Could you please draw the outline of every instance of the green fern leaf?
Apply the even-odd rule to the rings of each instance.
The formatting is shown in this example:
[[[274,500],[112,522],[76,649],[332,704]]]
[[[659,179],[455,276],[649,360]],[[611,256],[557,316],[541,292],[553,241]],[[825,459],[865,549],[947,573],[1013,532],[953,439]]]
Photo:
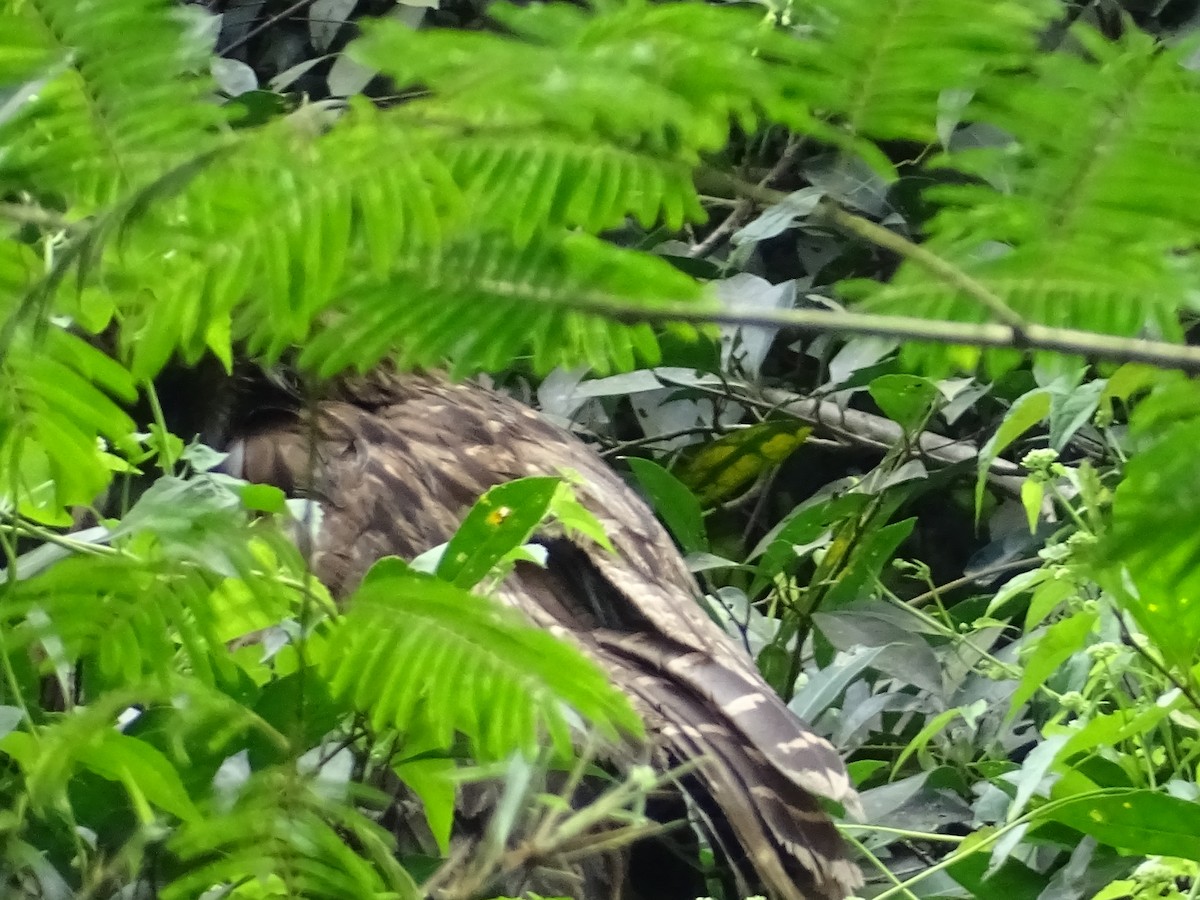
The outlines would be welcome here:
[[[435,746],[451,747],[457,732],[467,736],[483,759],[504,758],[516,747],[530,753],[548,737],[561,751],[569,751],[571,710],[595,723],[609,738],[640,733],[640,724],[625,699],[593,664],[553,637],[522,622],[516,614],[441,580],[412,572],[394,559],[375,567],[351,601],[346,616],[334,628],[321,652],[332,692],[366,711],[377,729],[388,727],[429,735]]]
[[[438,255],[395,256],[392,276],[384,282],[365,282],[341,298],[337,318],[305,344],[300,363],[327,375],[349,367],[368,368],[390,353],[397,353],[401,365],[437,365],[449,357],[461,370],[501,368],[521,353],[532,353],[534,367],[544,371],[558,364],[585,361],[598,371],[633,367],[639,359],[652,364],[658,357],[657,341],[648,326],[622,326],[608,317],[676,300],[697,300],[701,296],[698,284],[657,257],[620,250],[587,235],[574,234],[517,245],[499,235],[486,235],[446,246]]]
[[[498,229],[511,222],[517,242],[528,240],[538,228],[567,225],[597,231],[617,227],[630,215],[649,228],[660,221],[674,230],[688,221],[702,221],[706,216],[692,184],[692,163],[640,152],[614,144],[581,141],[573,135],[549,133],[518,135],[485,133],[447,139],[443,157],[479,219]]]
[[[225,643],[229,638],[223,619],[236,611],[240,618],[275,624],[295,613],[308,594],[281,583],[275,576],[281,566],[266,568],[263,561],[282,560],[286,571],[300,572],[304,565],[283,537],[249,523],[234,491],[206,477],[187,482],[165,477],[155,484],[112,533],[113,549],[102,555],[76,555],[14,585],[2,617],[14,640],[26,647],[55,646],[66,659],[94,659],[93,678],[113,687],[142,683],[147,677],[166,682],[183,669],[209,685],[233,675],[233,662]],[[245,604],[245,610],[230,609],[235,600]],[[21,577],[19,561],[14,576]]]
[[[206,48],[188,43],[170,0],[125,0],[121,2],[62,0],[9,1],[0,6],[0,82],[19,85],[15,116],[0,122],[0,193],[28,189],[41,196],[57,192],[83,211],[91,212],[130,188],[142,184],[212,140],[219,113],[216,107],[202,101],[208,85],[194,73],[204,68]]]
[[[633,2],[607,6],[597,15],[561,3],[521,7],[496,4],[489,10],[516,38],[481,33],[415,32],[388,20],[371,24],[350,52],[403,84],[420,83],[432,88],[432,97],[406,105],[396,113],[413,121],[451,122],[474,128],[525,131],[547,127],[594,141],[597,137],[689,162],[698,151],[715,149],[727,141],[731,119],[751,130],[763,114],[791,124],[814,124],[803,98],[803,75],[788,64],[799,57],[796,43],[761,27],[761,21],[751,10],[715,9],[698,4]]]
[[[0,740],[0,751],[18,765],[24,774],[23,791],[37,811],[46,813],[63,808],[70,782],[80,767],[86,764],[86,757],[92,748],[106,745],[115,734],[113,726],[118,714],[133,703],[159,699],[160,693],[144,685],[140,690],[112,691],[89,705],[39,728],[36,736],[27,731],[13,731]],[[110,763],[115,759],[136,765],[137,757],[154,755],[110,744]],[[182,812],[191,812],[173,784],[165,790],[171,795],[167,805],[179,805]],[[155,765],[169,768],[169,763],[156,757]],[[170,780],[169,774],[162,781]]]
[[[118,296],[132,371],[140,378],[153,377],[177,347],[191,361],[213,345],[214,331],[256,336],[274,358],[304,338],[314,319],[350,280],[368,273],[382,274],[398,250],[418,254],[436,249],[445,230],[458,230],[465,206],[446,166],[418,140],[399,153],[404,141],[367,110],[346,126],[316,140],[293,122],[280,122],[250,136],[222,156],[222,164],[199,170],[170,200],[145,207],[132,203],[138,214],[123,222],[125,250],[119,260],[109,256],[100,274],[115,282],[141,285],[142,291]],[[382,169],[376,161],[385,155],[391,162]]]
[[[1074,253],[1047,259],[1042,248],[1002,252],[997,259],[970,247],[943,250],[936,241],[931,245],[1027,322],[1059,327],[1076,328],[1132,337],[1148,328],[1175,340],[1181,335],[1176,312],[1186,300],[1190,286],[1186,268],[1165,269],[1161,254],[1139,254],[1131,248],[1122,254],[1087,252],[1077,244]],[[995,321],[991,311],[975,298],[939,280],[913,263],[905,263],[890,285],[867,281],[844,282],[838,289],[847,296],[858,300],[866,311],[950,321],[985,323]],[[1025,358],[1019,350],[963,350],[956,355],[957,367],[969,369],[982,358],[993,372],[1002,372]],[[905,359],[915,366],[945,367],[948,358],[946,351],[914,343],[904,346]]]
[[[977,88],[984,73],[1025,64],[1033,54],[1037,33],[1060,11],[1059,4],[1038,0],[801,0],[790,15],[803,23],[803,66],[810,105],[837,120],[843,133],[853,138],[906,139],[932,144],[937,138],[937,121],[945,91]],[[868,161],[881,162],[879,154],[868,149]]]
[[[1011,191],[954,190],[941,193],[941,198],[969,202],[971,207],[946,213],[936,224],[939,231],[970,229],[973,234],[1023,247],[1037,243],[1051,258],[1074,254],[1081,246],[1097,253],[1152,248],[1174,250],[1189,245],[1200,225],[1200,211],[1190,199],[1200,193],[1200,170],[1188,162],[1200,154],[1200,136],[1193,124],[1200,115],[1200,75],[1186,66],[1186,48],[1165,49],[1136,29],[1117,45],[1082,27],[1073,32],[1089,51],[1087,59],[1064,52],[1040,55],[1028,74],[996,78],[980,96],[976,112],[1013,136],[1013,145],[1000,149],[964,151],[948,155],[947,163]]]
[[[166,847],[176,860],[174,879],[160,892],[164,900],[190,900],[215,887],[238,885],[255,878],[267,891],[278,890],[282,896],[345,900],[379,897],[417,897],[414,884],[393,857],[394,848],[390,833],[343,801],[324,796],[310,781],[283,767],[263,773],[241,789],[231,810],[216,810],[205,820],[189,822],[172,836]]]
[[[63,508],[70,505],[88,505],[106,488],[111,474],[97,440],[101,437],[121,447],[128,447],[133,427],[130,417],[113,401],[113,395],[128,401],[135,396],[129,374],[86,342],[56,326],[47,327],[40,336],[10,323],[7,352],[0,367],[7,390],[0,402],[0,458],[13,462],[12,478],[2,489],[8,502],[30,518],[63,525]]]
[[[1088,59],[1062,53],[1040,55],[1028,73],[993,78],[982,92],[974,113],[1012,133],[1013,143],[1000,148],[963,150],[946,155],[944,163],[978,177],[980,183],[929,190],[929,198],[947,205],[931,224],[935,236],[927,246],[979,281],[1023,319],[1035,323],[1134,337],[1145,329],[1170,339],[1181,339],[1177,311],[1191,306],[1198,261],[1192,248],[1200,216],[1190,198],[1200,195],[1200,169],[1184,161],[1200,157],[1200,135],[1192,124],[1200,115],[1200,76],[1183,65],[1182,49],[1166,50],[1137,32],[1116,46],[1083,28],[1075,33],[1090,51]],[[845,286],[849,294],[869,297],[865,307],[879,312],[972,322],[995,321],[985,306],[907,262],[890,285],[874,288],[861,284]],[[1010,350],[981,354],[998,370],[1013,364],[1021,357]],[[913,354],[928,361],[937,356],[925,350]]]

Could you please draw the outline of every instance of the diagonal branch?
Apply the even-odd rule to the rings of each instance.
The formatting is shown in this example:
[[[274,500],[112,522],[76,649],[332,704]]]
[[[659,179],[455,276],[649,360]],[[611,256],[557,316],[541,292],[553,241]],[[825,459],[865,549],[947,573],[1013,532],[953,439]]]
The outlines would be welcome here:
[[[720,310],[688,302],[662,303],[651,309],[637,306],[622,300],[594,295],[558,300],[565,307],[626,322],[681,322],[701,324],[721,324],[846,335],[868,335],[944,344],[1058,352],[1117,362],[1138,362],[1165,369],[1176,369],[1189,373],[1200,373],[1200,348],[1160,341],[1116,336],[1080,330],[1028,324],[1019,330],[1003,324],[973,324],[907,317],[822,310],[792,309],[767,310],[733,305]]]

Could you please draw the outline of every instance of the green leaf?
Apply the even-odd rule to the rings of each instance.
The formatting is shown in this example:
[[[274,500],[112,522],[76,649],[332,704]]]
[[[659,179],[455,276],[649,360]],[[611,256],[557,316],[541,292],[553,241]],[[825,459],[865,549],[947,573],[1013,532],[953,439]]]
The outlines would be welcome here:
[[[161,752],[143,741],[112,731],[102,741],[94,744],[79,758],[82,765],[104,778],[121,783],[129,793],[137,808],[144,807],[147,802],[185,821],[197,820],[202,815],[188,795],[178,772]]]
[[[423,734],[429,746],[450,747],[456,734],[466,735],[480,757],[495,760],[518,750],[530,753],[548,741],[562,752],[570,751],[569,724],[576,713],[592,721],[604,735],[641,734],[641,725],[625,696],[609,683],[608,677],[575,649],[524,622],[515,612],[440,579],[407,571],[398,559],[376,566],[348,603],[348,612],[331,629],[323,651],[322,668],[334,697],[367,712],[376,728]]]
[[[1041,516],[1044,493],[1044,484],[1039,480],[1028,478],[1022,482],[1020,496],[1022,506],[1026,514],[1027,523],[1031,534],[1036,534],[1037,526]]]
[[[934,737],[941,732],[954,720],[960,718],[970,720],[978,717],[983,710],[983,701],[976,701],[972,708],[956,707],[943,711],[929,720],[905,747],[903,751],[898,755],[892,769],[892,778],[900,770],[904,763],[912,754],[923,750]]]
[[[995,828],[988,827],[976,831],[969,835],[956,851],[953,862],[948,868],[949,874],[966,889],[967,895],[975,900],[1013,900],[1017,898],[1037,898],[1050,884],[1050,877],[1036,871],[1021,861],[1010,856],[994,871],[989,871],[988,853],[972,846],[990,837]]]
[[[563,476],[566,480],[560,483],[550,505],[550,516],[560,524],[569,532],[588,538],[610,553],[615,551],[601,522],[578,500],[572,485],[583,481],[578,475],[570,471],[563,471]]]
[[[899,424],[908,432],[919,429],[923,426],[941,395],[936,383],[926,378],[909,375],[897,374],[881,376],[872,380],[869,386],[871,396],[886,416]]]
[[[701,504],[711,505],[732,496],[766,472],[776,467],[802,445],[811,432],[811,428],[799,425],[792,419],[763,422],[723,436],[714,441],[688,453],[676,471],[677,478],[695,493]]]
[[[259,484],[247,484],[239,487],[238,492],[244,506],[247,510],[276,514],[280,514],[286,512],[286,502],[287,498],[284,492],[278,488],[271,485]]]
[[[1077,586],[1068,578],[1054,578],[1052,572],[1046,572],[1046,579],[1037,585],[1030,600],[1023,625],[1026,632],[1031,633],[1052,612],[1064,601],[1077,593]]]
[[[1069,736],[1059,755],[1059,759],[1068,760],[1080,753],[1087,753],[1098,747],[1115,747],[1122,742],[1137,737],[1151,736],[1159,723],[1181,705],[1179,697],[1172,703],[1160,703],[1117,713],[1093,713],[1082,727],[1066,732]]]
[[[1105,387],[1100,399],[1102,403],[1110,403],[1114,400],[1126,402],[1136,394],[1149,389],[1161,379],[1161,370],[1141,363],[1125,363],[1105,380]]]
[[[302,670],[281,677],[277,677],[266,684],[252,706],[252,712],[290,742],[290,747],[281,747],[258,728],[249,735],[247,748],[249,761],[256,770],[271,764],[284,762],[294,747],[305,748],[316,746],[324,736],[332,732],[345,713],[332,702],[327,684],[310,669]]]
[[[1097,622],[1098,614],[1093,611],[1081,611],[1050,625],[1025,652],[1023,670],[1020,682],[1011,699],[1009,717],[1013,716],[1020,708],[1070,656],[1084,648],[1087,637]]]
[[[1101,395],[1105,388],[1104,379],[1097,379],[1078,386],[1065,387],[1061,390],[1054,392],[1050,416],[1050,427],[1049,444],[1052,449],[1062,450],[1079,429],[1091,419],[1097,409]]]
[[[1122,608],[1131,614],[1169,666],[1183,672],[1194,666],[1200,637],[1200,511],[1193,488],[1200,480],[1196,448],[1200,443],[1200,394],[1192,384],[1163,384],[1163,388],[1140,405],[1132,423],[1135,434],[1149,446],[1131,459],[1114,494],[1111,529],[1094,556],[1101,582]]]
[[[446,547],[437,570],[438,577],[464,588],[472,587],[486,577],[500,561],[517,548],[526,543],[545,518],[562,481],[553,477],[532,477],[517,480],[491,488],[474,505]]]
[[[871,530],[854,547],[850,559],[826,594],[824,603],[827,611],[865,597],[885,565],[891,560],[897,549],[911,533],[917,521],[914,517]]]
[[[706,552],[709,547],[700,501],[685,484],[666,469],[652,461],[636,457],[627,457],[626,461],[637,480],[650,499],[652,504],[684,551],[689,553]]]
[[[758,565],[750,593],[757,594],[778,575],[790,570],[798,561],[798,553],[831,532],[836,524],[858,515],[869,504],[870,498],[862,494],[845,494],[817,504],[800,507],[787,517],[765,541],[765,547],[760,546],[762,558]]]
[[[2,739],[16,729],[24,718],[25,714],[20,708],[11,706],[0,706],[0,739]]]
[[[980,451],[978,459],[978,474],[975,494],[976,516],[981,509],[988,473],[992,462],[1009,446],[1031,428],[1043,421],[1049,414],[1051,406],[1051,393],[1044,389],[1036,389],[1021,396],[1008,411],[1001,425]]]
[[[1137,789],[1080,796],[1062,804],[1052,803],[1043,808],[1039,818],[1060,822],[1117,849],[1136,855],[1160,855],[1200,861],[1200,805],[1153,790]]]
[[[405,757],[393,764],[393,770],[400,779],[413,790],[421,800],[427,822],[440,852],[444,855],[449,852],[457,798],[457,783],[454,776],[458,766],[450,755],[428,746],[424,747],[413,741],[405,741]]]

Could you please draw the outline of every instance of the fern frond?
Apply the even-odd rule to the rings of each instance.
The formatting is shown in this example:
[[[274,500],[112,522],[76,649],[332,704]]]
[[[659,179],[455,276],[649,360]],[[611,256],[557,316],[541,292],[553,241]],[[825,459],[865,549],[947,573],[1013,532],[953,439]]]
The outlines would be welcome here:
[[[115,3],[104,0],[8,0],[0,9],[0,82],[19,86],[15,100],[9,100],[10,119],[0,118],[0,194],[23,189],[41,196],[57,194],[78,210],[89,213],[197,151],[197,147],[212,140],[220,112],[203,98],[208,84],[196,73],[205,69],[207,47],[188,44],[171,0],[138,0]]]
[[[288,897],[327,898],[416,897],[414,883],[393,858],[393,839],[383,828],[342,800],[324,797],[310,780],[284,768],[265,772],[243,787],[231,810],[215,810],[207,819],[185,823],[166,845],[174,858],[173,877],[160,893],[164,900],[189,900],[219,886],[236,886],[253,878],[271,897],[276,889]]]
[[[631,216],[648,228],[660,222],[674,230],[688,221],[701,221],[707,216],[697,197],[692,178],[693,163],[609,143],[580,141],[575,135],[535,130],[525,135],[506,129],[498,133],[486,131],[448,137],[441,155],[479,220],[498,230],[510,226],[517,242],[525,242],[540,227],[573,226],[596,232],[617,227]]]
[[[224,320],[258,352],[272,358],[305,339],[318,318],[316,343],[306,348],[305,361],[325,373],[374,364],[396,345],[415,362],[438,364],[447,355],[463,366],[502,367],[518,354],[532,351],[541,369],[584,358],[601,371],[655,360],[658,349],[651,330],[569,311],[572,298],[586,295],[638,307],[659,298],[699,299],[698,285],[659,259],[616,249],[583,235],[506,238],[501,234],[473,235],[464,210],[491,202],[501,227],[527,231],[533,219],[518,215],[515,204],[543,189],[528,182],[530,195],[509,191],[510,181],[488,189],[469,183],[461,189],[434,154],[412,150],[384,172],[345,160],[384,152],[375,135],[363,135],[350,126],[319,148],[293,147],[279,165],[270,143],[246,151],[262,161],[200,177],[177,206],[179,221],[173,228],[166,210],[131,226],[123,255],[104,270],[114,283],[139,283],[145,291],[115,296],[137,377],[151,377],[181,343],[187,359],[213,345],[213,326]],[[617,218],[604,170],[549,200],[569,197],[565,216]],[[647,214],[665,202],[681,208],[695,196],[677,180],[675,193],[660,195],[638,170],[617,168],[627,190],[648,200]],[[264,220],[259,210],[264,198],[274,217]],[[447,244],[441,235],[450,229],[462,236]]]
[[[593,16],[566,9],[514,13],[521,33],[558,39],[545,47],[492,36],[430,35],[413,59],[440,61],[439,42],[485,40],[488,56],[472,62],[472,73],[486,63],[510,79],[531,72],[529,84],[546,86],[574,67],[580,55],[590,61],[554,108],[532,93],[525,100],[549,112],[524,131],[510,129],[494,141],[455,111],[455,92],[378,113],[360,107],[324,136],[304,112],[262,130],[238,134],[215,167],[194,166],[188,160],[124,200],[115,220],[98,223],[77,263],[101,260],[102,267],[84,274],[107,285],[136,378],[152,377],[175,351],[192,360],[209,348],[226,357],[231,337],[246,337],[257,352],[274,359],[346,310],[362,309],[369,314],[354,336],[367,338],[359,359],[347,360],[344,346],[309,351],[323,372],[380,359],[386,352],[384,336],[404,335],[402,350],[414,361],[438,362],[446,354],[463,366],[505,366],[517,353],[532,352],[541,367],[585,361],[602,370],[654,361],[657,351],[649,328],[627,328],[591,315],[545,311],[555,305],[566,307],[591,279],[590,292],[631,309],[655,296],[679,300],[697,297],[696,285],[659,263],[556,234],[564,226],[598,230],[618,224],[627,216],[675,225],[703,214],[689,175],[701,149],[725,142],[731,118],[751,124],[763,110],[796,117],[798,91],[787,65],[767,66],[755,54],[785,57],[796,47],[748,15],[728,17],[695,5],[632,6]],[[664,112],[656,118],[629,97],[614,103],[613,68],[619,66]],[[415,38],[407,29],[392,33],[380,26],[375,53]],[[124,238],[121,255],[106,251],[103,240],[116,232]],[[591,131],[598,117],[611,119],[609,141]],[[468,70],[451,66],[446,78],[464,78]],[[381,302],[387,290],[396,292],[390,309]],[[487,95],[501,98],[500,85],[490,83]],[[517,90],[507,110],[525,103]],[[346,335],[336,317],[330,333]],[[518,310],[522,297],[540,303]],[[359,302],[334,302],[349,293]],[[505,338],[488,344],[493,330]]]
[[[1094,54],[1089,60],[1062,53],[1041,55],[1030,74],[1008,74],[993,80],[977,106],[978,114],[1010,130],[1016,140],[1010,147],[949,153],[943,162],[981,178],[978,184],[937,188],[928,195],[949,205],[930,225],[935,236],[927,245],[983,284],[1026,321],[1131,337],[1146,328],[1169,339],[1180,339],[1177,311],[1189,307],[1200,260],[1193,248],[1200,215],[1190,197],[1200,196],[1200,170],[1190,161],[1200,157],[1200,134],[1191,124],[1200,117],[1200,76],[1184,67],[1179,50],[1163,50],[1143,35],[1114,48],[1087,31],[1079,34]],[[906,262],[890,286],[848,285],[869,298],[865,307],[879,312],[972,322],[991,321],[989,312],[975,300],[938,281],[911,262]],[[1004,351],[986,353],[987,359],[1016,361],[1017,355]]]
[[[0,403],[0,457],[12,464],[11,479],[0,487],[7,506],[39,521],[64,524],[62,508],[71,505],[89,505],[106,486],[111,475],[97,437],[125,447],[134,428],[131,419],[112,399],[132,400],[135,395],[130,376],[121,366],[79,338],[52,324],[40,334],[10,323],[7,351],[0,362],[0,372],[5,388]]]
[[[390,21],[372,22],[350,52],[403,84],[424,84],[432,96],[406,104],[395,113],[413,122],[456,122],[486,128],[549,128],[595,141],[599,138],[687,161],[727,142],[731,120],[751,130],[763,115],[778,121],[820,129],[804,104],[803,74],[791,64],[799,57],[796,43],[768,29],[753,11],[683,3],[651,4],[639,1],[604,6],[598,14],[564,4],[494,5],[489,10],[516,38],[482,33],[416,32]]]
[[[0,751],[20,767],[25,776],[25,792],[36,811],[53,817],[64,809],[69,786],[80,770],[88,770],[109,780],[122,783],[135,803],[148,801],[156,807],[182,819],[192,819],[197,812],[183,787],[179,773],[167,759],[151,745],[122,734],[114,728],[118,714],[133,704],[159,701],[170,696],[169,691],[149,685],[140,685],[136,688],[110,691],[90,704],[40,726],[35,734],[24,730],[10,732],[0,742]],[[133,777],[140,768],[141,779]]]
[[[410,733],[427,734],[436,746],[451,747],[457,733],[469,738],[481,759],[499,759],[519,748],[531,753],[547,739],[562,751],[570,750],[570,724],[576,714],[593,721],[608,737],[640,733],[641,727],[627,700],[595,666],[570,647],[545,632],[526,624],[510,611],[438,579],[385,566],[370,573],[321,651],[324,670],[335,696],[345,697],[367,712],[376,728],[395,727]]]
[[[946,163],[1009,190],[947,189],[931,194],[956,205],[933,224],[938,233],[967,230],[984,238],[1023,247],[1038,244],[1050,258],[1070,257],[1079,246],[1110,252],[1147,247],[1168,251],[1190,246],[1200,225],[1200,211],[1192,199],[1200,194],[1200,134],[1193,124],[1200,118],[1200,74],[1186,67],[1186,48],[1164,49],[1148,36],[1132,29],[1122,43],[1114,44],[1084,27],[1073,33],[1088,49],[1087,59],[1063,52],[1039,55],[1029,73],[994,79],[978,98],[977,113],[1013,136],[1013,145],[999,150],[968,150],[947,155]]]
[[[444,164],[418,140],[407,145],[372,112],[363,109],[347,127],[314,137],[306,112],[243,136],[221,158],[221,165],[199,169],[170,196],[128,204],[129,216],[120,223],[125,252],[106,255],[96,275],[117,286],[138,285],[137,292],[113,292],[134,374],[151,378],[177,348],[188,361],[223,343],[227,355],[231,322],[239,336],[270,334],[267,351],[275,357],[304,338],[315,316],[343,289],[347,278],[384,272],[393,254],[438,245],[445,230],[455,231],[466,208]]]
[[[1130,251],[1123,254],[1079,253],[1048,260],[1039,249],[1006,253],[994,260],[972,248],[956,258],[954,249],[941,253],[1026,321],[1058,327],[1078,328],[1131,337],[1146,329],[1176,340],[1181,334],[1176,313],[1190,288],[1186,270],[1164,272],[1155,256],[1147,260]],[[838,289],[849,297],[858,297],[862,308],[876,312],[951,321],[986,323],[993,321],[989,310],[974,298],[938,280],[912,263],[906,263],[890,285],[863,280],[843,283]],[[959,367],[970,368],[978,358],[986,359],[996,372],[1018,364],[1023,355],[1019,350],[963,351],[957,360]],[[903,348],[910,362],[927,364],[946,359],[946,353],[914,343]],[[970,352],[972,360],[961,355]]]
[[[58,646],[67,659],[87,658],[95,662],[88,676],[94,683],[117,687],[141,683],[149,677],[165,684],[184,669],[207,685],[231,674],[233,665],[226,643],[232,636],[223,622],[234,612],[269,625],[280,622],[300,607],[302,593],[279,582],[277,571],[264,567],[265,547],[288,553],[282,537],[264,545],[263,530],[250,526],[234,492],[206,478],[185,482],[166,477],[157,482],[114,532],[115,549],[103,556],[71,556],[42,573],[14,584],[2,614],[6,629],[16,646]],[[290,559],[294,571],[301,568],[293,550]],[[237,601],[245,605],[245,611],[233,606]]]
[[[502,236],[484,235],[445,246],[436,254],[395,256],[389,279],[364,282],[347,293],[337,308],[338,317],[312,337],[302,352],[300,362],[326,375],[349,367],[368,368],[389,353],[397,353],[401,365],[436,365],[447,357],[463,369],[501,368],[521,353],[531,353],[535,367],[543,371],[559,364],[584,360],[598,371],[633,367],[639,360],[653,363],[659,352],[654,332],[645,325],[624,326],[598,314],[573,311],[572,304],[599,303],[628,308],[651,307],[661,298],[695,300],[702,296],[696,283],[657,257],[623,251],[581,233],[555,240],[547,237],[519,246]]]
[[[818,0],[800,0],[791,14],[801,27],[806,95],[812,107],[833,118],[860,150],[866,148],[868,160],[888,166],[879,153],[857,139],[907,139],[929,144],[937,140],[937,119],[947,91],[969,91],[978,86],[986,72],[1022,65],[1033,55],[1038,30],[1060,12],[1059,4],[1040,0]]]

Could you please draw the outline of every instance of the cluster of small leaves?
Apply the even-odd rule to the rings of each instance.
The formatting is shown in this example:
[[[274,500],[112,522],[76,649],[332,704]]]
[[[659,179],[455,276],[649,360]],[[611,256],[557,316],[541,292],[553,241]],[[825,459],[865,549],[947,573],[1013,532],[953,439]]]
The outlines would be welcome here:
[[[13,561],[2,606],[7,671],[1,752],[12,762],[0,786],[11,815],[4,825],[12,839],[48,859],[32,868],[19,854],[6,856],[5,869],[34,897],[61,883],[103,894],[140,880],[174,897],[191,897],[220,884],[269,875],[268,895],[335,897],[417,894],[416,883],[398,861],[395,839],[368,814],[387,804],[351,784],[339,762],[351,750],[381,757],[384,772],[419,753],[444,762],[434,774],[414,778],[440,845],[446,844],[453,800],[454,751],[464,739],[478,761],[498,761],[519,750],[532,759],[550,744],[561,759],[570,755],[580,721],[591,721],[610,742],[637,736],[641,726],[624,697],[574,650],[467,590],[513,554],[554,507],[588,530],[599,528],[573,505],[567,488],[554,478],[505,485],[505,501],[521,504],[526,529],[467,528],[454,544],[472,559],[475,578],[450,581],[412,571],[397,559],[382,560],[340,615],[305,571],[304,562],[271,520],[250,517],[245,503],[290,515],[262,489],[211,473],[187,479],[161,477],[123,519],[38,548]],[[79,842],[80,829],[103,837],[90,847]],[[61,699],[48,705],[42,699],[47,688]]]

